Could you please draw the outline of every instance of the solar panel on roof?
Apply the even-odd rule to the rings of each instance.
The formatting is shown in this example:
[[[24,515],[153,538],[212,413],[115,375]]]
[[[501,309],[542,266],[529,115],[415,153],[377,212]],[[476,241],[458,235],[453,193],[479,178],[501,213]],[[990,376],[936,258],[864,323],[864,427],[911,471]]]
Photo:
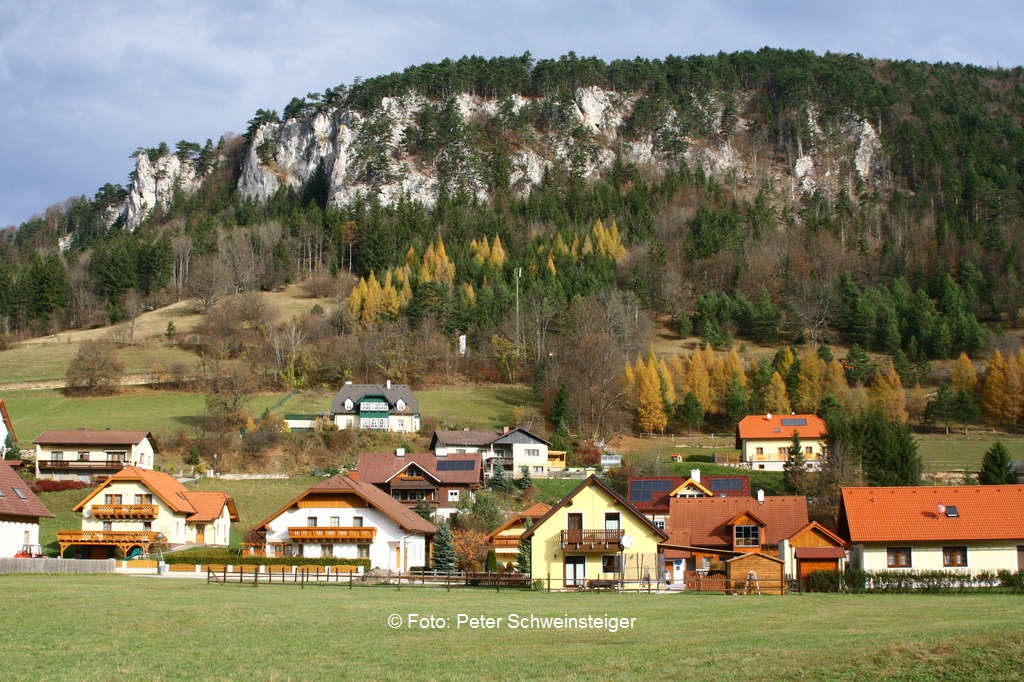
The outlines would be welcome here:
[[[804,418],[783,418],[780,423],[784,426],[807,426],[807,420]]]
[[[438,461],[436,467],[437,471],[472,471],[475,467],[475,462],[472,460],[446,460],[442,461]]]
[[[742,489],[742,480],[734,478],[728,478],[724,479],[712,479],[709,486],[712,491],[737,491]]]
[[[673,481],[669,480],[638,480],[633,482],[630,492],[631,496],[629,501],[640,502],[651,502],[655,493],[660,492],[669,492],[674,488]]]

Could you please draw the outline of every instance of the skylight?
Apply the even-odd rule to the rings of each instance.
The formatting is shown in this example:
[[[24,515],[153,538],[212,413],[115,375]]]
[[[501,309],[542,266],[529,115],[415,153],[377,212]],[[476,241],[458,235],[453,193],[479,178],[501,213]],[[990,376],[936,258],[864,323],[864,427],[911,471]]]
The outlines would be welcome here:
[[[27,499],[24,493],[18,488],[13,488],[13,490],[18,497],[23,500]]]
[[[959,516],[958,508],[955,506],[948,505],[944,507],[947,518],[958,518]]]

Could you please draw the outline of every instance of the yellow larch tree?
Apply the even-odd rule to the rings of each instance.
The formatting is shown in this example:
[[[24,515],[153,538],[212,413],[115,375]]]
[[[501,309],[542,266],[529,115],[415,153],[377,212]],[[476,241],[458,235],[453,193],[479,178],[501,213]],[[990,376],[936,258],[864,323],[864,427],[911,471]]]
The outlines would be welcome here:
[[[954,364],[950,380],[952,392],[956,393],[962,390],[967,392],[973,394],[978,385],[978,377],[976,369],[973,362],[966,352],[961,352]]]
[[[982,389],[980,405],[983,418],[990,424],[1005,424],[1012,423],[1016,420],[1015,399],[1009,394],[1010,384],[1008,364],[998,347],[994,352],[986,367]]]
[[[667,416],[665,412],[660,382],[656,366],[643,363],[643,369],[637,368],[637,427],[642,432],[663,432],[667,422]]]
[[[690,354],[686,376],[686,391],[694,394],[705,410],[710,411],[712,403],[712,393],[711,380],[704,354],[699,351]]]
[[[842,404],[846,404],[848,399],[849,387],[845,371],[840,360],[834,358],[827,366],[822,387],[823,395],[827,396],[830,395]]]
[[[813,413],[818,409],[823,397],[823,386],[826,369],[824,362],[814,349],[808,348],[799,355],[798,386],[796,390],[797,395],[792,398],[793,408],[799,413]]]
[[[766,390],[765,399],[765,408],[768,413],[783,414],[788,414],[791,408],[786,384],[777,370],[773,373]]]

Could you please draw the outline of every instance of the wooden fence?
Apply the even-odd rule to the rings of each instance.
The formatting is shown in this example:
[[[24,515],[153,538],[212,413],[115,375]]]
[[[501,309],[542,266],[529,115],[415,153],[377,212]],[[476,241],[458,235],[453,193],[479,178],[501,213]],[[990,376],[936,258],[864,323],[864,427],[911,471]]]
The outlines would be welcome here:
[[[502,572],[459,572],[443,573],[426,571],[411,573],[385,572],[359,573],[350,566],[300,566],[296,567],[276,565],[262,567],[255,565],[208,565],[203,567],[208,583],[227,584],[247,584],[255,586],[262,584],[296,584],[302,587],[309,585],[340,585],[349,587],[379,585],[392,585],[397,589],[412,587],[442,588],[485,587],[498,589],[507,588],[530,588],[532,584],[529,574]]]

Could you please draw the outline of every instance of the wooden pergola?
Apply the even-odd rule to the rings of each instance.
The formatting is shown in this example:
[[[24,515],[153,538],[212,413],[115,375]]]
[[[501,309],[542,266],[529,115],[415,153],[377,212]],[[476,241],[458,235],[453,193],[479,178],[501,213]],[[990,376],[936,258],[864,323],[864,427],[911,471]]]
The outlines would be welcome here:
[[[59,549],[59,556],[63,557],[66,549],[73,546],[100,546],[115,547],[124,557],[133,547],[140,547],[144,553],[148,553],[153,545],[163,541],[162,534],[152,531],[57,531],[57,538]]]

